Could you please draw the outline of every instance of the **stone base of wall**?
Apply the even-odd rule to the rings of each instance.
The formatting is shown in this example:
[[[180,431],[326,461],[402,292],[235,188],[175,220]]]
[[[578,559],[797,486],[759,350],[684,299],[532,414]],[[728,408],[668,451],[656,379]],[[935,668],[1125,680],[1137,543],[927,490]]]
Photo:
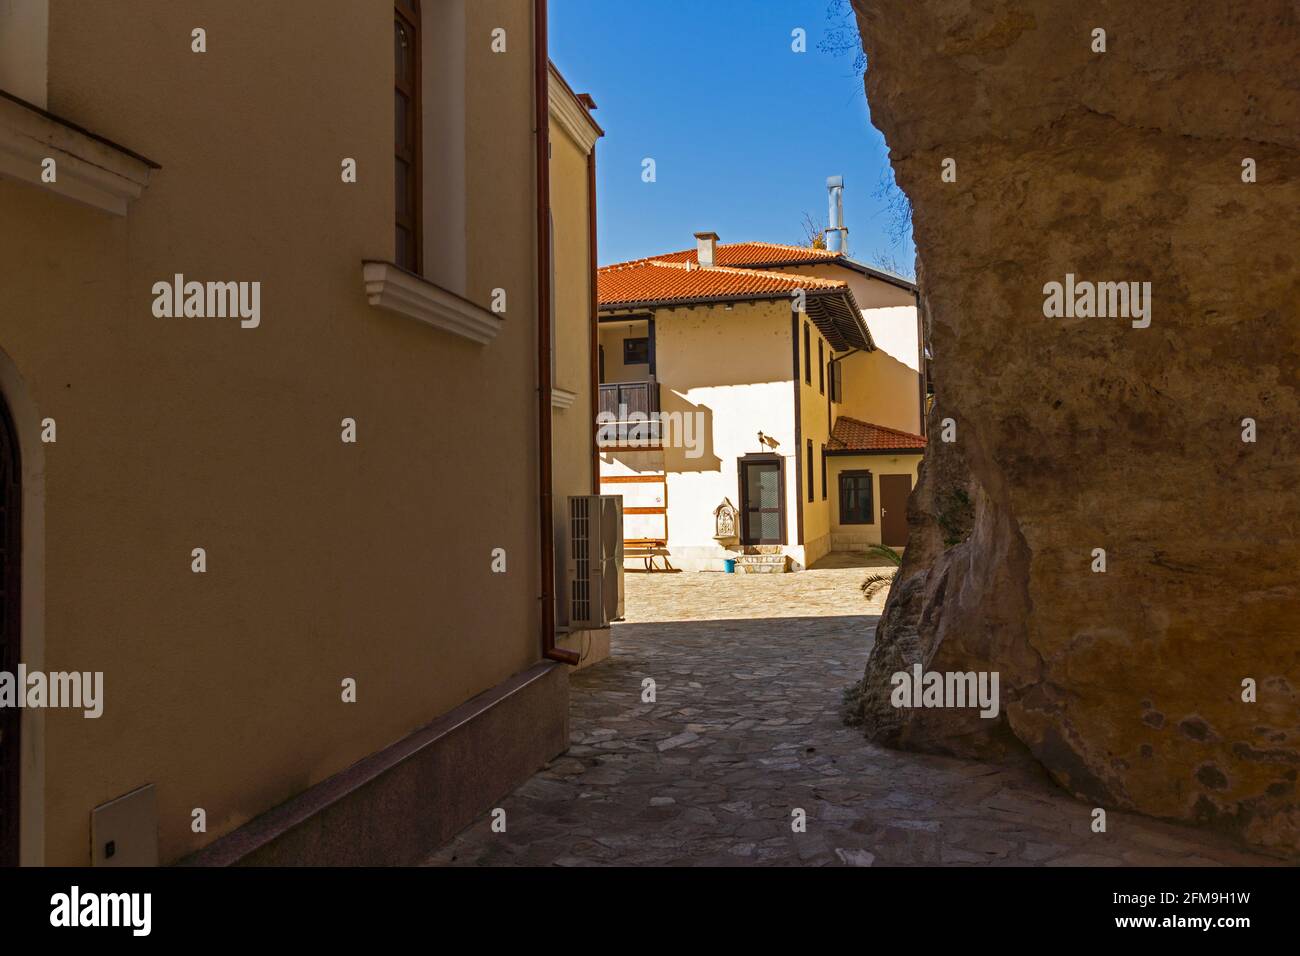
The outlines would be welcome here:
[[[831,537],[830,533],[806,542],[803,548],[805,561],[805,567],[809,567],[833,550]]]
[[[735,550],[729,550],[716,545],[678,545],[670,543],[668,561],[674,569],[684,571],[723,571],[725,559],[740,557],[744,549],[738,545]],[[773,546],[779,553],[787,555],[790,560],[790,570],[797,571],[805,570],[810,563],[823,556],[831,550],[830,536],[824,536],[812,545],[802,546],[797,545]],[[628,571],[637,571],[641,567],[630,560],[625,566]],[[821,548],[810,561],[808,556],[816,548]]]
[[[571,633],[557,635],[557,645],[561,648],[577,652],[580,656],[580,661],[572,670],[581,670],[606,660],[610,656],[611,641],[610,643],[611,632],[609,628],[592,630],[584,630]]]
[[[688,571],[724,571],[723,563],[725,559],[737,557],[740,552],[725,549],[716,544],[692,546],[669,544],[668,562],[674,569]],[[629,564],[629,569],[635,570],[636,566]],[[661,566],[663,562],[657,562],[657,566]]]
[[[838,552],[847,552],[866,551],[880,543],[879,531],[873,528],[874,533],[870,532],[833,532],[831,536],[831,550]],[[901,552],[902,548],[894,548]]]
[[[735,569],[737,573],[787,573],[790,569],[790,560],[788,556],[780,552],[769,554],[749,554],[743,555],[736,559],[736,565]]]
[[[414,864],[456,834],[541,766],[568,747],[568,667],[545,661],[466,702],[429,725],[261,815],[182,861],[180,865],[201,866],[258,865],[281,866],[382,866]]]

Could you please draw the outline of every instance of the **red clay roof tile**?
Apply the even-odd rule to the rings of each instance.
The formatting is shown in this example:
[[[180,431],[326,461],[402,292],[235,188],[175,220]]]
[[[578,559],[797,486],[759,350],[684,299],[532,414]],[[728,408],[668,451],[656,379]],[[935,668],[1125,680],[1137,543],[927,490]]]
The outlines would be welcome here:
[[[847,416],[841,416],[836,419],[827,450],[850,451],[865,451],[913,449],[922,450],[927,446],[927,438],[900,430],[861,421]]]
[[[756,297],[780,297],[800,288],[810,291],[848,290],[847,282],[792,274],[723,267],[704,268],[685,262],[667,262],[656,258],[603,267],[598,272],[598,299],[602,307],[615,307],[626,304]]]
[[[754,267],[826,262],[844,257],[841,253],[828,250],[766,242],[740,242],[736,243],[718,243],[715,253],[715,266]],[[666,262],[698,262],[698,249],[691,249],[653,257],[658,260]]]

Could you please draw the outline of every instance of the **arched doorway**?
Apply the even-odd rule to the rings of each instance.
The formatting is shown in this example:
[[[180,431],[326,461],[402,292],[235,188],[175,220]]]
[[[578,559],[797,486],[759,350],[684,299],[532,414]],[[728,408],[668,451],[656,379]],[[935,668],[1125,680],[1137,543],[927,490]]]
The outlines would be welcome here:
[[[22,468],[19,441],[7,403],[0,397],[0,671],[16,676],[21,654]],[[16,707],[0,708],[0,866],[16,866],[19,862],[19,830],[21,737],[20,730],[21,710]],[[15,686],[15,694],[23,694],[26,688]]]

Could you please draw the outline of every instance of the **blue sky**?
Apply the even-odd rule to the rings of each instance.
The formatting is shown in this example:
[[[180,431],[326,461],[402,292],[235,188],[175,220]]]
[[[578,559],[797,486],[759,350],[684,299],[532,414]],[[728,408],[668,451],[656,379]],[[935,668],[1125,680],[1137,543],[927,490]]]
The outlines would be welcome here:
[[[823,54],[817,46],[838,21],[829,17],[831,0],[550,0],[550,55],[575,90],[591,93],[599,107],[594,116],[607,133],[597,146],[599,259],[602,264],[691,247],[694,231],[715,230],[723,242],[750,240],[803,243],[803,213],[810,213],[824,226],[827,213],[826,177],[837,174],[845,176],[845,218],[853,257],[870,263],[883,251],[910,273],[914,256],[910,233],[898,244],[891,243],[887,203],[874,195],[889,165],[883,136],[872,126],[861,79],[850,55]],[[798,26],[807,31],[807,53],[793,53],[791,32]],[[642,182],[642,160],[648,156],[656,161],[657,182]]]

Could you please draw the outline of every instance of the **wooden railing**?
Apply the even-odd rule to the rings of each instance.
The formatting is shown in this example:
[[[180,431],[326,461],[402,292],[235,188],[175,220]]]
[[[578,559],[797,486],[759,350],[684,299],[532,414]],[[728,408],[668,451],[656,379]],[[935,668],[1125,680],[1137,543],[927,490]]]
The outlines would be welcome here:
[[[660,410],[659,397],[659,383],[652,379],[647,381],[600,384],[597,412],[603,414],[597,425],[598,443],[603,447],[626,445],[657,445],[661,436],[658,414]]]

